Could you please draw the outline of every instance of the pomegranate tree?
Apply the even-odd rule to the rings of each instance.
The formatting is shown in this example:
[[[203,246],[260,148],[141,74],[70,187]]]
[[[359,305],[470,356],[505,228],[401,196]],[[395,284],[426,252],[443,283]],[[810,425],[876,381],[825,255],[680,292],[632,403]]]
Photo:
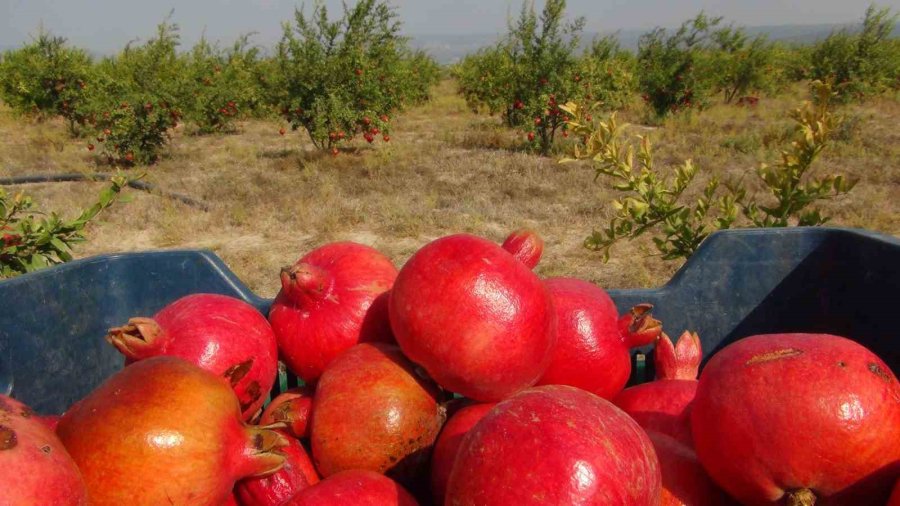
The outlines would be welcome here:
[[[671,436],[692,447],[689,407],[695,396],[698,383],[697,378],[702,357],[700,338],[696,333],[684,332],[675,345],[664,332],[658,339],[655,346],[655,357],[656,381],[627,388],[614,398],[614,403],[626,412],[646,430],[659,432]]]
[[[438,388],[416,376],[413,365],[400,352],[396,346],[382,343],[363,343],[344,352],[328,367],[318,383],[313,403],[310,436],[313,456],[318,470],[324,478],[349,469],[364,469],[387,474],[406,485],[421,482],[428,463],[431,449],[444,421],[445,413],[438,401]]]
[[[282,287],[271,307],[269,318],[276,335],[282,358],[289,369],[307,383],[314,383],[330,362],[342,352],[359,343],[376,341],[393,342],[387,311],[387,295],[397,275],[397,270],[389,259],[373,248],[350,242],[336,242],[317,248],[298,260],[294,265],[281,269]]]
[[[713,356],[701,375],[691,413],[691,423],[697,455],[713,479],[735,498],[745,504],[807,506],[814,504],[884,504],[900,471],[900,385],[885,363],[864,347],[844,337],[821,334],[770,334],[750,337],[735,342]]]
[[[53,431],[27,406],[5,395],[0,395],[0,504],[7,506],[53,505],[58,506],[87,506],[87,494],[82,477],[75,463]]]
[[[535,383],[546,369],[552,348],[556,341],[555,318],[549,294],[537,276],[515,257],[493,242],[466,233],[444,237],[429,243],[413,255],[400,271],[390,297],[389,309],[391,325],[398,343],[407,356],[422,367],[444,388],[482,402],[495,402]]]
[[[557,342],[552,354],[551,362],[538,383],[543,385],[558,384],[574,386],[591,392],[609,400],[623,389],[631,373],[631,361],[630,348],[649,344],[657,337],[661,329],[659,323],[650,316],[650,305],[638,306],[620,320],[616,305],[603,289],[589,282],[573,278],[550,278],[544,282],[553,300],[557,324]]]
[[[244,420],[248,420],[258,412],[274,383],[277,372],[277,348],[274,333],[263,315],[248,303],[235,298],[216,294],[193,294],[176,300],[161,310],[152,318],[139,317],[130,319],[126,325],[111,329],[105,338],[124,355],[129,363],[160,355],[175,356],[186,360],[214,374],[227,378],[239,399]]]
[[[646,433],[623,412],[607,401],[588,392],[570,386],[542,386],[528,389],[500,403],[477,423],[464,438],[450,476],[445,504],[456,506],[576,504],[585,505],[658,505],[661,492],[661,478],[659,464],[651,442]]]
[[[277,449],[287,444],[286,439],[275,431],[245,425],[241,420],[239,402],[226,380],[179,358],[160,356],[134,363],[111,377],[63,415],[56,431],[83,474],[91,506],[157,506],[165,504],[190,504],[194,506],[218,506],[225,502],[237,479],[274,473],[283,465],[284,457]]]

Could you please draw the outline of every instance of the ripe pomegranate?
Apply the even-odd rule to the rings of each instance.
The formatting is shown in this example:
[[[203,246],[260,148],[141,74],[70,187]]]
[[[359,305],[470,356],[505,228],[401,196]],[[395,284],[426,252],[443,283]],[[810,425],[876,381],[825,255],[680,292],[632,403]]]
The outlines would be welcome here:
[[[544,242],[542,238],[535,232],[529,229],[521,229],[515,231],[508,236],[502,245],[502,248],[511,254],[524,264],[531,270],[539,263],[543,252]]]
[[[0,395],[0,503],[4,506],[24,506],[43,505],[66,506],[86,506],[88,502],[84,481],[75,463],[57,437],[29,407],[5,395]]]
[[[240,403],[226,380],[177,357],[159,356],[134,363],[111,377],[86,397],[70,408],[60,421],[57,433],[84,476],[91,506],[121,505],[138,506],[156,506],[164,504],[190,504],[194,506],[219,506],[229,496],[236,481],[249,476],[259,476],[278,471],[285,459],[277,449],[287,444],[286,439],[275,431],[245,425],[240,419]]]
[[[665,332],[658,338],[655,347],[655,359],[656,381],[638,385],[625,389],[614,398],[614,403],[638,422],[645,430],[658,432],[675,438],[693,448],[690,423],[690,405],[695,396],[698,383],[696,379],[702,358],[700,338],[696,333],[684,332],[675,346]]]
[[[435,240],[417,251],[401,270],[390,296],[390,319],[397,341],[406,355],[425,369],[444,388],[482,402],[498,401],[535,383],[547,367],[556,338],[556,324],[550,295],[537,276],[521,262],[493,242],[467,234],[458,234]]]
[[[754,505],[884,504],[900,470],[900,385],[885,363],[863,346],[842,337],[823,334],[771,334],[749,337],[735,342],[714,355],[702,373],[691,412],[691,423],[697,455],[711,476],[719,485],[742,503]]]
[[[496,404],[492,403],[475,404],[464,407],[454,414],[447,422],[441,432],[434,447],[431,464],[431,489],[434,503],[439,506],[443,505],[449,479],[460,446],[464,437]]]
[[[242,506],[280,506],[295,496],[301,491],[319,482],[319,477],[312,463],[305,450],[299,441],[283,433],[289,444],[280,450],[285,457],[285,461],[283,467],[273,474],[263,477],[248,478],[238,482],[235,488],[235,492]]]
[[[549,278],[544,282],[553,300],[557,323],[557,342],[548,368],[537,384],[558,384],[574,386],[586,390],[606,399],[611,399],[623,389],[631,373],[631,361],[630,348],[646,345],[653,341],[661,330],[659,322],[651,317],[648,306],[640,306],[631,313],[623,317],[624,327],[620,324],[617,308],[607,293],[596,285],[577,278]]]
[[[725,506],[735,504],[723,491],[716,486],[700,463],[693,449],[671,437],[652,431],[646,432],[653,443],[654,448],[659,459],[662,476],[662,485],[661,506]]]
[[[421,482],[427,469],[431,449],[445,419],[445,412],[438,402],[438,388],[417,377],[413,367],[396,346],[383,343],[363,343],[344,352],[328,367],[318,383],[313,403],[311,423],[311,448],[317,468],[324,478],[348,469],[365,469],[386,474],[406,485]]]
[[[292,266],[283,268],[281,272],[282,287],[271,308],[269,318],[276,335],[283,360],[291,371],[308,383],[314,383],[332,360],[342,352],[359,343],[375,341],[393,342],[387,310],[387,295],[397,275],[397,270],[388,258],[373,248],[352,242],[337,242],[322,246],[308,253]]]
[[[366,470],[349,470],[333,475],[314,486],[304,490],[284,506],[418,506],[416,500],[400,485],[389,478],[375,472]]]
[[[278,423],[283,423],[287,425],[283,430],[292,437],[302,439],[309,437],[309,421],[314,390],[309,387],[301,387],[284,392],[273,399],[263,412],[259,421],[259,425],[266,426]]]
[[[477,423],[463,440],[447,486],[446,504],[454,506],[577,504],[582,505],[658,505],[661,492],[661,478],[659,464],[650,440],[644,431],[623,412],[604,399],[570,386],[553,385],[528,389],[500,403]]]
[[[259,411],[274,383],[277,373],[278,352],[274,333],[264,316],[250,304],[236,298],[215,294],[193,294],[178,299],[161,310],[152,318],[131,318],[126,325],[111,329],[105,339],[118,349],[130,363],[159,355],[175,356],[186,360],[212,373],[227,378],[240,400],[243,419],[248,420]]]

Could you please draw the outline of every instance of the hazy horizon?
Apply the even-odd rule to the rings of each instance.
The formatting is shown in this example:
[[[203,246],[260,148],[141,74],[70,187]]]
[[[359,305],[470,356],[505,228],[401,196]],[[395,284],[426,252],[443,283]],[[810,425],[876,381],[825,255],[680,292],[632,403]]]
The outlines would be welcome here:
[[[112,54],[130,41],[147,39],[154,34],[156,26],[172,12],[171,20],[180,26],[182,46],[192,46],[204,34],[211,40],[228,44],[242,34],[253,32],[253,43],[263,46],[272,46],[281,37],[281,24],[292,19],[294,9],[304,2],[273,0],[172,0],[168,2],[143,2],[135,0],[5,0],[6,14],[0,28],[0,47],[16,47],[29,40],[41,26],[77,46],[98,54]],[[773,27],[793,25],[819,26],[859,23],[868,4],[831,0],[758,0],[754,2],[726,0],[569,0],[567,11],[570,18],[586,16],[586,33],[646,30],[656,26],[673,27],[704,9],[711,16],[724,16],[726,22],[751,27]],[[460,44],[476,45],[506,31],[508,17],[518,15],[522,0],[395,0],[390,3],[395,6],[402,22],[404,34],[420,40],[419,46],[440,45],[442,39],[460,39]],[[341,0],[325,0],[331,16],[340,14]],[[900,11],[900,0],[876,4]],[[544,2],[536,1],[535,8],[540,9]]]

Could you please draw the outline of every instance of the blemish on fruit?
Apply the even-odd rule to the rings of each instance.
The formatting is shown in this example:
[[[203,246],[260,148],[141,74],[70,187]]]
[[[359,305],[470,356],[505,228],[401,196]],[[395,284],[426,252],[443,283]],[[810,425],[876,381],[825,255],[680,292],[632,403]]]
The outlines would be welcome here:
[[[232,387],[236,386],[239,381],[248,374],[253,364],[253,358],[244,362],[237,364],[226,370],[223,376],[230,381]]]
[[[883,380],[889,382],[891,381],[891,377],[876,363],[868,363],[868,370]]]
[[[17,436],[14,430],[8,427],[0,425],[0,450],[8,450],[14,448],[17,444]]]
[[[791,348],[786,348],[752,356],[746,363],[746,365],[751,365],[789,358],[804,354],[802,350]]]
[[[42,452],[46,454],[50,454],[52,450],[50,446],[49,445],[45,445],[40,448]]]
[[[844,368],[846,367],[846,363],[843,361],[838,361],[837,364],[839,367]]]
[[[241,404],[242,411],[245,411],[250,406],[258,400],[262,394],[261,387],[257,381],[252,381],[248,386],[246,390],[246,395],[248,395],[249,399]]]

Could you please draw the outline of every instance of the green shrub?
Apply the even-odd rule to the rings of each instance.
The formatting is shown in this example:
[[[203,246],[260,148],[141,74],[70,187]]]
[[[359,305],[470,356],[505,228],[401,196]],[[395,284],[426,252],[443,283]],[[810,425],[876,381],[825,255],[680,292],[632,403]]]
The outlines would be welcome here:
[[[726,103],[731,103],[735,100],[753,93],[776,90],[779,86],[782,69],[775,66],[775,54],[765,35],[750,39],[745,30],[730,26],[715,31],[712,35],[712,47],[710,51],[710,61],[707,66],[715,78],[714,86],[721,92]]]

